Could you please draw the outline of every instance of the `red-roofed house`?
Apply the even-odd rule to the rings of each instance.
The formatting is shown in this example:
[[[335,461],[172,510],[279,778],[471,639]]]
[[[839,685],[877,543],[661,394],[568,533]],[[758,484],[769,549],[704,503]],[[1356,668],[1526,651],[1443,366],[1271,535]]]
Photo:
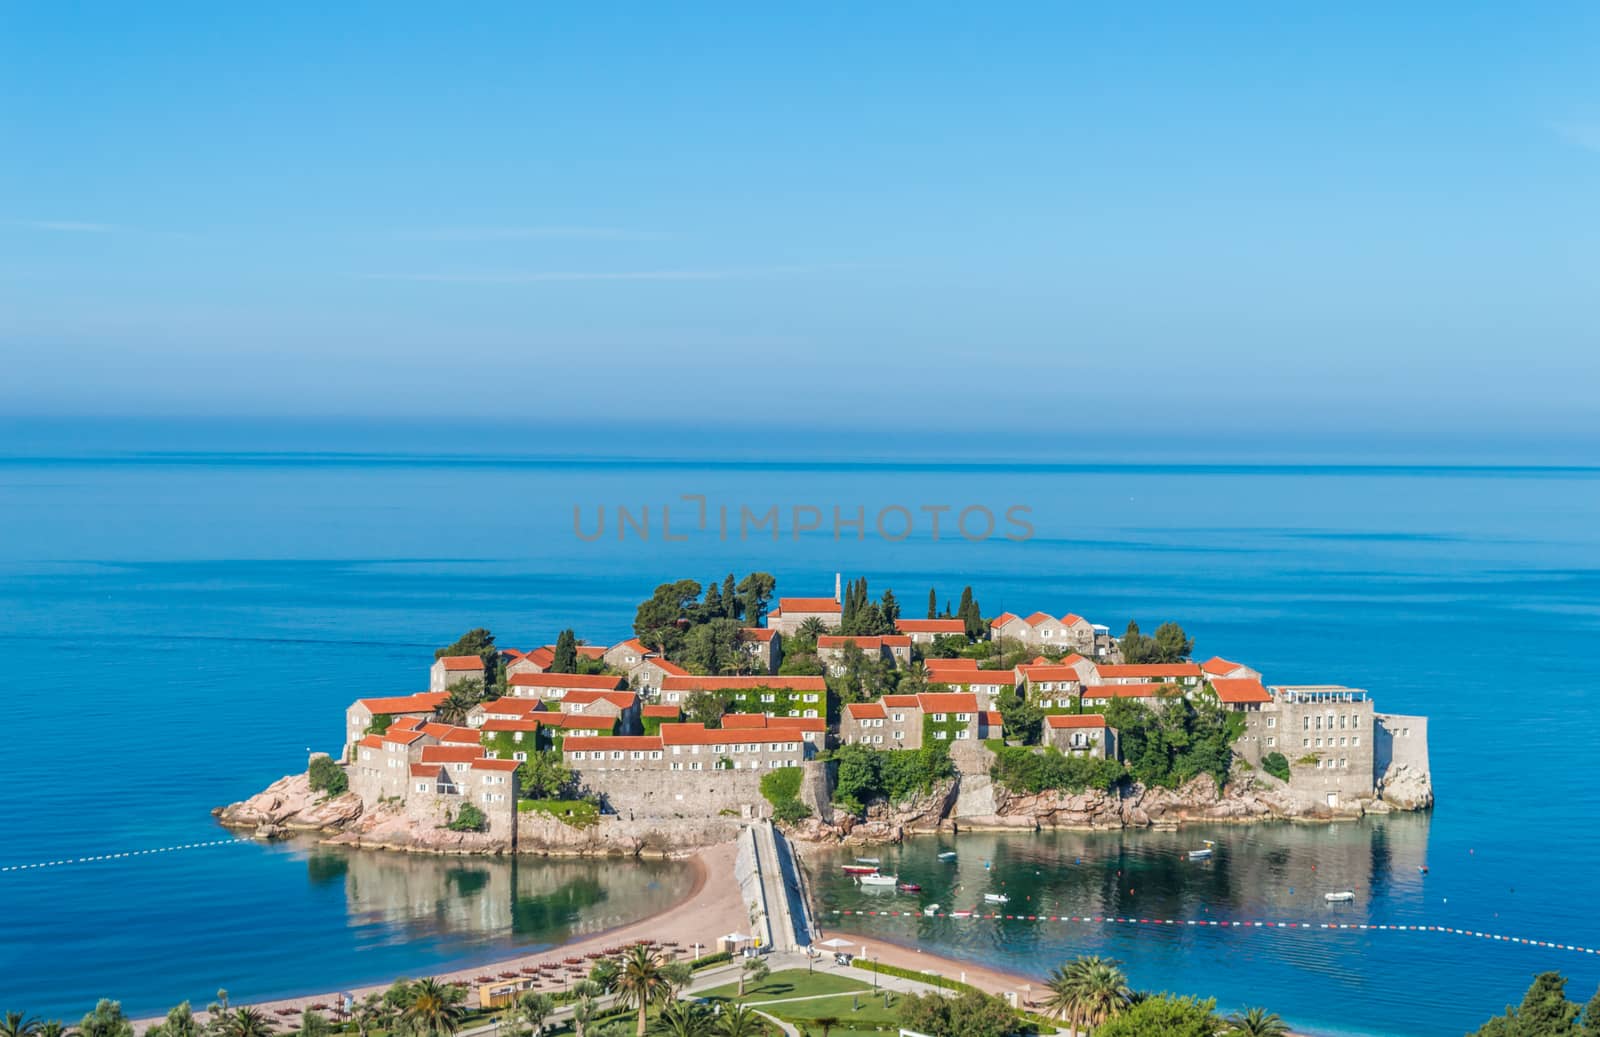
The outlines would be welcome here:
[[[929,684],[946,685],[950,689],[975,695],[981,700],[983,709],[993,707],[997,696],[1014,691],[1016,678],[1013,671],[952,668],[930,671]]]
[[[475,655],[469,656],[446,656],[436,659],[430,669],[430,679],[429,690],[433,692],[444,691],[452,685],[464,680],[476,681],[481,684],[485,682],[485,667],[482,658]]]
[[[793,597],[779,599],[777,608],[772,609],[767,615],[767,627],[778,631],[785,636],[793,634],[809,619],[819,619],[826,629],[833,630],[839,626],[842,610],[840,603],[832,597],[821,598]]]
[[[677,676],[665,678],[660,689],[660,699],[666,704],[682,704],[695,694],[703,692],[727,693],[738,712],[764,712],[769,714],[808,717],[825,717],[827,689],[825,677],[807,676],[752,675],[748,676]]]
[[[1218,700],[1226,709],[1236,712],[1258,712],[1263,705],[1272,701],[1272,697],[1257,678],[1215,678],[1210,682]]]
[[[1200,667],[1193,663],[1176,663],[1178,664],[1102,665],[1097,666],[1099,682],[1105,684],[1134,684],[1154,681],[1178,683],[1186,687],[1198,687],[1202,677]]]
[[[924,660],[924,665],[931,677],[952,671],[975,671],[979,669],[979,664],[977,659],[965,657],[955,658],[928,658]]]
[[[604,661],[611,669],[626,673],[630,671],[654,653],[636,637],[620,642],[604,652]]]
[[[1261,673],[1251,667],[1215,656],[1199,665],[1205,679],[1214,680],[1218,678],[1229,679],[1261,679]]]
[[[1076,696],[1081,686],[1081,681],[1077,670],[1071,666],[1045,663],[1020,665],[1015,669],[1019,685],[1028,699],[1044,709],[1073,707]]]
[[[1135,699],[1153,707],[1160,708],[1166,700],[1181,697],[1181,689],[1170,683],[1154,682],[1143,683],[1084,685],[1081,692],[1081,707],[1102,707],[1119,698]]]
[[[1070,613],[1059,619],[1044,612],[1035,612],[1024,618],[1006,612],[990,622],[990,639],[1018,641],[1030,646],[1092,653],[1095,648],[1095,628],[1080,616]]]
[[[413,728],[430,719],[438,704],[444,700],[446,693],[441,691],[407,696],[366,698],[357,700],[346,711],[346,745],[353,744],[369,731],[386,729],[399,719],[409,719]]]
[[[540,647],[508,662],[506,670],[508,677],[525,673],[542,673],[547,672],[554,661],[554,652],[553,647]]]
[[[909,636],[915,643],[930,644],[940,637],[949,636],[965,637],[965,623],[959,619],[903,619],[896,619],[896,628],[899,633]]]
[[[763,627],[747,627],[740,630],[740,648],[754,658],[759,668],[770,674],[777,672],[782,658],[782,634],[778,629]]]
[[[817,641],[817,656],[831,674],[836,675],[844,672],[844,659],[847,645],[853,644],[868,657],[889,661],[898,666],[905,666],[911,663],[912,641],[908,634],[870,636],[852,635],[821,635]]]
[[[756,730],[781,731],[798,733],[807,745],[813,747],[824,747],[827,731],[827,722],[821,718],[790,717],[756,714],[729,713],[722,717],[721,723],[724,730]]]
[[[578,690],[615,691],[624,689],[625,682],[622,677],[600,674],[550,673],[520,673],[508,677],[508,693],[514,697],[554,700],[563,698],[568,692]]]
[[[1044,718],[1042,743],[1069,755],[1079,755],[1111,759],[1119,758],[1118,731],[1106,724],[1104,717],[1098,714],[1051,714]]]
[[[613,718],[617,723],[617,730],[624,734],[633,734],[639,730],[640,706],[638,695],[630,691],[589,690],[580,689],[567,692],[560,701],[560,710],[564,713],[592,715]]]
[[[876,702],[846,705],[840,724],[839,737],[840,744],[861,744],[884,749],[914,749],[922,747],[929,740],[949,741],[980,740],[990,736],[991,711],[981,708],[978,696],[963,691],[914,695],[886,695]],[[993,734],[998,737],[999,728],[996,724]]]
[[[688,670],[658,655],[651,655],[628,671],[628,682],[630,687],[642,695],[648,695],[659,691],[662,683],[668,676],[689,676]]]

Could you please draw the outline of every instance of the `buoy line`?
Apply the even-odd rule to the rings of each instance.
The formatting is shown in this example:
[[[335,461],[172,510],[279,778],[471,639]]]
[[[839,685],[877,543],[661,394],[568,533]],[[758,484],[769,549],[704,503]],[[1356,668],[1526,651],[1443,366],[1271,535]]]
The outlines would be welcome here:
[[[873,917],[944,918],[956,920],[997,920],[1065,923],[1142,925],[1172,927],[1262,929],[1414,932],[1433,932],[1594,955],[1600,954],[1600,948],[1514,936],[1456,927],[1419,924],[1309,922],[1251,920],[1167,919],[1103,916],[1016,915],[964,911],[944,912],[832,909],[832,914],[842,916]]]
[[[251,843],[252,839],[245,837],[232,837],[224,839],[129,851],[111,853],[24,864],[0,866],[0,873],[23,871],[134,858],[159,854],[227,845]]]

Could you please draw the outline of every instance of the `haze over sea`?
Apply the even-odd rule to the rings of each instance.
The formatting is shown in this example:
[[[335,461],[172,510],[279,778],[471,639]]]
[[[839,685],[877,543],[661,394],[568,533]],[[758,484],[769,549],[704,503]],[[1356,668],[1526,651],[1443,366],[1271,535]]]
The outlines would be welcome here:
[[[1382,711],[1429,714],[1437,807],[1432,814],[1326,828],[1279,826],[1187,832],[963,838],[960,882],[1027,886],[1057,912],[1325,920],[1311,865],[1333,868],[1362,894],[1342,920],[1448,924],[1588,946],[1599,945],[1590,663],[1600,623],[1600,471],[1590,469],[1057,464],[1067,439],[1035,459],[949,461],[910,449],[865,461],[807,458],[802,444],[781,464],[760,461],[758,425],[725,451],[652,460],[650,438],[630,448],[507,456],[492,436],[451,454],[240,450],[208,438],[209,454],[33,439],[0,457],[0,631],[10,682],[8,793],[0,797],[0,868],[222,838],[208,811],[304,766],[306,747],[337,751],[344,705],[358,695],[416,691],[435,647],[480,624],[515,648],[547,643],[566,625],[596,644],[628,636],[634,604],[662,580],[771,570],[784,594],[830,594],[835,571],[895,590],[908,615],[921,615],[930,585],[951,602],[970,583],[986,612],[1075,611],[1114,628],[1179,619],[1196,639],[1198,653],[1248,661],[1272,683],[1337,682],[1371,689]],[[143,1014],[226,987],[238,1001],[422,973],[653,912],[684,888],[683,868],[423,860],[246,844],[0,873],[0,1006],[72,1019],[106,995]],[[1563,969],[1581,1000],[1600,983],[1596,956],[1421,933],[1099,932],[1031,923],[893,921],[882,932],[1033,974],[1080,950],[1121,956],[1136,987],[1218,995],[1224,1008],[1263,1003],[1314,1034],[1458,1034],[1519,997],[1533,971]],[[687,528],[687,493],[730,508],[865,508],[867,538],[818,533],[728,539]],[[925,521],[902,543],[878,538],[870,520],[883,507],[1026,505],[1036,535],[1024,542],[930,538]],[[672,506],[681,541],[574,537],[572,512]],[[1204,835],[1223,843],[1215,868],[1175,867],[1177,851]],[[908,870],[927,869],[931,842],[896,850]],[[830,907],[860,894],[826,886]]]

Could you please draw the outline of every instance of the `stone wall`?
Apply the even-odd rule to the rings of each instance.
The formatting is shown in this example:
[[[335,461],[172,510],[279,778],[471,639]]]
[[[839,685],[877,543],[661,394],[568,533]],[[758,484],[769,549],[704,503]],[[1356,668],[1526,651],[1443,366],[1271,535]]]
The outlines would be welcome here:
[[[1407,810],[1423,809],[1432,805],[1433,801],[1428,745],[1427,717],[1410,715],[1378,714],[1374,718],[1374,753],[1378,790],[1384,801]]]
[[[592,771],[579,768],[577,772],[580,785],[601,796],[605,807],[621,817],[677,818],[731,817],[748,819],[768,816],[770,808],[760,791],[761,772],[750,770],[654,771],[615,770]]]

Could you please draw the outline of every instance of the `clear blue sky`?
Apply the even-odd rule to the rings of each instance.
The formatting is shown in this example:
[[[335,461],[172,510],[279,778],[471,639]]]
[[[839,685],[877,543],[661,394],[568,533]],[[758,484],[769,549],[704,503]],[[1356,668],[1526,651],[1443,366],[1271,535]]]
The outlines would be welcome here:
[[[1059,443],[1187,429],[1253,439],[1527,442],[1541,449],[1600,442],[1600,5],[1346,4],[998,5],[766,5],[38,4],[0,5],[0,411],[16,414],[486,415],[551,420],[628,416],[770,425],[855,422],[931,429],[1042,430]]]

